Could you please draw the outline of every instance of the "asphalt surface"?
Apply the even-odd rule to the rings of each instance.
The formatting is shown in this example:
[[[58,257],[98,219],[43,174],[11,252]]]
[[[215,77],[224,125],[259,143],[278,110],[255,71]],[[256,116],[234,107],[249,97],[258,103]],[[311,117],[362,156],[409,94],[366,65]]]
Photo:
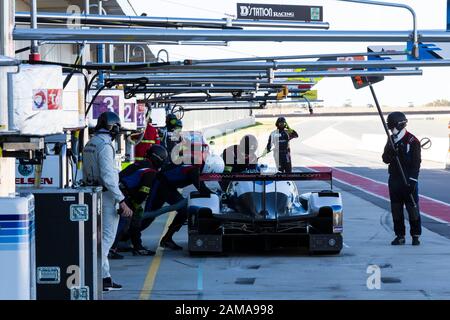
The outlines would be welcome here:
[[[406,246],[397,247],[389,245],[394,235],[388,200],[337,180],[334,184],[336,191],[342,192],[344,207],[344,248],[339,256],[311,256],[303,249],[229,253],[218,256],[194,258],[187,254],[187,233],[185,227],[174,236],[175,241],[184,247],[184,251],[173,251],[156,248],[169,215],[159,217],[152,226],[145,231],[143,238],[148,248],[157,249],[156,257],[134,257],[129,253],[124,253],[125,259],[111,261],[113,278],[124,286],[124,290],[105,294],[103,299],[174,299],[178,300],[227,299],[245,300],[250,299],[270,300],[275,299],[450,299],[450,228],[448,223],[425,217],[421,247],[412,247],[408,236]],[[335,119],[290,120],[290,126],[299,131],[301,138],[292,141],[293,161],[298,170],[312,170],[318,166],[336,168],[384,183],[387,179],[386,167],[381,161],[379,153],[365,150],[357,145],[363,133],[370,131],[380,133],[380,125],[375,117],[364,122],[340,117]],[[431,161],[423,161],[420,182],[420,193],[450,206],[450,194],[448,185],[450,172],[443,170],[443,164]],[[418,127],[418,131],[429,131],[435,136],[448,135],[446,124],[444,120],[411,121],[411,128]],[[301,191],[327,188],[322,182],[298,184]],[[270,131],[265,127],[261,129],[251,129],[263,145]],[[373,271],[379,272],[380,288],[374,288]],[[270,154],[261,161],[270,164],[274,161]],[[441,128],[441,123],[445,123],[445,129]],[[330,127],[334,134],[330,137]]]

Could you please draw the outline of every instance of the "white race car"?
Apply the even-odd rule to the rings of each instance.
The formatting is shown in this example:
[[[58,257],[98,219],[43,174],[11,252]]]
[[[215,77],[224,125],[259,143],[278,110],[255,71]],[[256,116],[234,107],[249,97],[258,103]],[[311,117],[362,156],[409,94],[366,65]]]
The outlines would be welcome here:
[[[197,192],[192,192],[188,199],[189,220],[188,225],[189,241],[188,245],[190,253],[223,252],[225,240],[235,240],[239,238],[262,237],[266,240],[271,240],[283,246],[300,245],[305,238],[310,252],[336,254],[340,252],[342,248],[343,214],[342,201],[340,193],[329,190],[299,194],[295,181],[304,180],[327,180],[332,182],[332,172],[299,172],[293,173],[264,174],[259,173],[225,174],[210,174],[201,176],[202,181],[216,181],[229,182],[226,192],[221,194],[201,194]]]

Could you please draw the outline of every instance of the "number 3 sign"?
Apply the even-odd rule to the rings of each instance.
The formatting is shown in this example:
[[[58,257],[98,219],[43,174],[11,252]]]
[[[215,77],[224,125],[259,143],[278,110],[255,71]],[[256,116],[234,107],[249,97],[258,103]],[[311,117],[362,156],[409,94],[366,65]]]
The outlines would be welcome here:
[[[103,112],[107,112],[108,111],[113,112],[119,115],[119,96],[114,96],[100,95],[98,96],[97,96],[93,103],[93,119],[98,119],[98,118]]]

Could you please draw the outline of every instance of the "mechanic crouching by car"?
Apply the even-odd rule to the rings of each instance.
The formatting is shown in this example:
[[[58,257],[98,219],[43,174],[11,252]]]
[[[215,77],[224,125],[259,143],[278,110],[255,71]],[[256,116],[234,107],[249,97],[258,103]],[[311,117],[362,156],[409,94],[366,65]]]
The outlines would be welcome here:
[[[177,213],[173,221],[168,228],[168,230],[161,240],[160,247],[181,251],[182,247],[176,244],[172,238],[175,233],[180,230],[187,218],[186,200],[178,190],[180,188],[184,188],[190,185],[194,185],[199,192],[209,194],[211,191],[199,177],[201,173],[222,173],[224,169],[224,164],[222,158],[216,155],[209,155],[206,159],[204,164],[200,165],[185,165],[173,166],[160,172],[152,187],[151,194],[146,203],[144,217],[142,221],[140,229],[130,228],[130,234],[133,233],[132,237],[140,239],[142,231],[146,229],[153,221],[156,217],[169,211],[170,210],[160,210],[166,202],[170,205],[166,208],[177,207],[170,211],[176,210]]]
[[[419,207],[418,186],[418,179],[421,161],[421,148],[420,143],[416,137],[406,130],[407,118],[402,112],[394,112],[388,115],[387,122],[388,127],[391,131],[395,149],[393,151],[389,141],[386,145],[382,157],[384,163],[388,164],[389,178],[388,182],[395,236],[397,237],[390,243],[393,245],[405,245],[405,237],[404,206],[408,212],[410,227],[410,233],[412,237],[412,245],[420,245],[419,238],[421,234],[421,220]],[[405,184],[399,168],[395,158],[396,153],[397,154],[409,185]],[[411,194],[412,196],[417,207],[415,207],[411,199]]]
[[[121,171],[119,175],[120,181],[120,187],[126,198],[125,202],[129,204],[133,211],[133,218],[126,218],[122,217],[120,222],[119,227],[113,247],[110,253],[112,259],[120,259],[123,257],[117,253],[117,248],[118,244],[124,237],[129,229],[140,229],[142,221],[143,212],[144,212],[142,205],[147,199],[150,193],[158,172],[163,164],[167,161],[168,155],[164,147],[157,145],[152,145],[146,152],[145,156],[143,161],[138,161],[130,165],[125,169]],[[132,245],[132,251],[133,255],[143,255],[148,256],[156,253],[144,247],[140,238],[135,233],[131,233],[130,238]]]
[[[291,139],[298,138],[297,132],[289,127],[284,117],[279,117],[275,124],[277,128],[270,134],[266,149],[263,155],[264,155],[270,152],[273,146],[274,157],[277,168],[279,172],[290,173],[292,172],[292,164],[291,159],[289,142]]]
[[[230,146],[223,150],[222,155],[225,164],[225,168],[224,173],[239,173],[250,170],[256,170],[258,163],[257,164],[258,159],[256,153],[258,147],[258,143],[257,138],[253,135],[249,135],[242,137],[239,144]]]
[[[119,221],[118,207],[120,207],[122,217],[130,217],[133,213],[124,200],[125,198],[119,187],[119,178],[118,171],[115,165],[115,158],[116,152],[113,142],[120,132],[121,125],[119,116],[112,112],[104,112],[99,116],[94,135],[85,146],[83,152],[83,181],[85,185],[92,186],[103,186],[102,203],[102,265],[103,291],[120,290],[122,286],[113,282],[111,277],[108,259],[108,253],[114,241]]]
[[[258,158],[256,154],[258,146],[258,142],[257,138],[253,135],[248,134],[242,137],[239,144],[230,146],[223,150],[222,155],[223,160],[225,164],[224,174],[241,173],[247,171],[256,171],[258,168]],[[230,182],[231,181],[220,181],[220,185],[223,191],[226,191]]]

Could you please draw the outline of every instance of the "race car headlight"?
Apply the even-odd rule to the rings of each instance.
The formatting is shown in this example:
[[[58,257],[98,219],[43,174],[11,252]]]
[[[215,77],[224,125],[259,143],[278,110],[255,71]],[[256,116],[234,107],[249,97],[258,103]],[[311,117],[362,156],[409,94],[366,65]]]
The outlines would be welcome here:
[[[335,233],[339,233],[343,231],[343,215],[341,210],[337,211],[334,211],[333,214],[333,232]]]

